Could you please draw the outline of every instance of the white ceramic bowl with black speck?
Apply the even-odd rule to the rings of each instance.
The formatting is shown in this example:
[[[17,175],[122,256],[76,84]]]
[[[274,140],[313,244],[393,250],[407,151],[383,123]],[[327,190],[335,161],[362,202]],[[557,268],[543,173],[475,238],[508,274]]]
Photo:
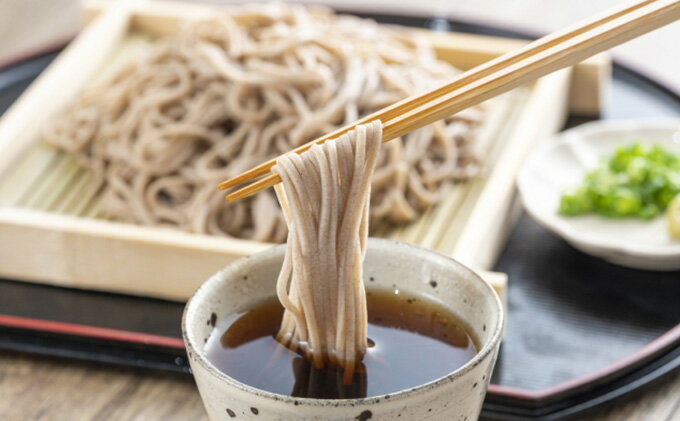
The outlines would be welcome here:
[[[402,243],[370,238],[364,265],[364,277],[371,286],[390,288],[395,284],[398,289],[431,297],[447,306],[465,322],[481,348],[474,358],[457,370],[443,377],[413,388],[388,394],[358,399],[341,399],[337,400],[298,398],[267,392],[239,382],[218,370],[205,356],[204,346],[216,323],[227,315],[245,310],[262,301],[275,295],[275,284],[283,259],[285,246],[278,246],[234,262],[205,282],[197,291],[187,304],[182,321],[183,335],[194,377],[207,412],[212,420],[388,420],[431,420],[472,421],[478,418],[500,344],[504,317],[500,301],[490,286],[473,272],[454,260],[433,251]],[[425,354],[413,358],[428,358]]]

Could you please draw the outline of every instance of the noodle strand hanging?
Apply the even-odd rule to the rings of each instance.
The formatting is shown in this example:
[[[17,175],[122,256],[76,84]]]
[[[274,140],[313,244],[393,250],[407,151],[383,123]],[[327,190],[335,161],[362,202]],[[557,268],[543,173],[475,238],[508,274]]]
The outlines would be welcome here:
[[[371,179],[377,160],[382,137],[382,124],[377,121],[363,125],[337,139],[315,146],[301,155],[292,153],[279,158],[272,171],[281,177],[290,212],[289,229],[285,259],[278,279],[277,293],[285,311],[277,339],[286,346],[305,354],[320,368],[328,364],[343,366],[345,384],[351,380],[356,364],[365,355],[367,344],[367,322],[366,299],[362,276],[362,266],[368,232],[368,221],[371,185]]]

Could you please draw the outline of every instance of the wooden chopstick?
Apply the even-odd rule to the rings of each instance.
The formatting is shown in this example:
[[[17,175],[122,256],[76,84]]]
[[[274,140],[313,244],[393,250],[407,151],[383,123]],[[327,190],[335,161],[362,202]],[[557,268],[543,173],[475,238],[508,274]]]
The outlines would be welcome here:
[[[498,57],[459,75],[449,83],[432,91],[443,93],[460,86],[465,83],[476,80],[504,66],[508,65],[537,52],[545,50],[555,42],[562,42],[596,26],[609,21],[654,2],[656,0],[647,0],[645,1],[634,1],[612,11],[593,17],[586,22],[550,34],[528,44],[524,47]],[[326,140],[335,138],[351,130],[359,124],[363,124],[376,119],[387,121],[394,111],[405,111],[423,104],[425,100],[423,96],[413,96],[404,99],[363,118],[352,124],[341,128],[298,147],[291,152],[300,153],[305,151],[314,144],[321,144]],[[240,184],[250,179],[266,174],[275,163],[277,159],[272,159],[222,183],[217,187],[224,189]]]
[[[353,129],[357,125],[380,119],[383,123],[383,141],[388,141],[453,114],[553,71],[575,64],[584,59],[642,34],[672,22],[680,18],[680,0],[647,0],[627,5],[590,19],[583,23],[549,35],[529,44],[525,47],[497,58],[459,75],[447,84],[420,95],[408,98],[361,119],[354,123],[299,147],[288,153],[302,153],[315,144],[321,144]],[[229,195],[227,200],[237,200],[251,195],[280,182],[280,178],[273,173]],[[267,173],[276,162],[275,158],[218,185],[220,189],[226,189]]]

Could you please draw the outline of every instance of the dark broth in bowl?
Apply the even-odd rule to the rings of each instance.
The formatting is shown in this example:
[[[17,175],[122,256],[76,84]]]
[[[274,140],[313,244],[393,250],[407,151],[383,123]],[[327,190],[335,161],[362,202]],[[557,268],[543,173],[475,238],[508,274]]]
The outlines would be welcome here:
[[[275,338],[281,323],[283,308],[275,297],[245,312],[230,315],[219,323],[206,344],[206,357],[220,370],[236,380],[259,389],[295,397],[337,399],[358,398],[387,394],[421,385],[451,373],[473,358],[478,349],[474,339],[454,313],[435,301],[424,297],[391,290],[369,289],[367,295],[369,348],[355,372],[351,384],[343,384],[343,369],[334,365],[318,369],[305,357],[279,344]]]

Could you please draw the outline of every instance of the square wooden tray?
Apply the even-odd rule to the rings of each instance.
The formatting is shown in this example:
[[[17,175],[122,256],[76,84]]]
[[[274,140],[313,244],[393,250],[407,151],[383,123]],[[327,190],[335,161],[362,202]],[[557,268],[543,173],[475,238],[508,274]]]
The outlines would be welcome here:
[[[89,289],[96,289],[185,301],[202,281],[234,259],[262,250],[272,244],[228,238],[186,233],[175,229],[144,227],[105,220],[97,208],[98,197],[84,194],[88,171],[77,167],[70,157],[41,143],[41,130],[112,62],[117,60],[133,39],[151,39],[177,31],[181,22],[215,13],[215,6],[157,2],[140,4],[116,3],[90,3],[85,10],[86,26],[78,36],[5,114],[0,126],[0,277]],[[599,55],[573,68],[558,72],[488,102],[488,116],[480,132],[478,151],[484,159],[485,169],[479,178],[456,186],[446,200],[406,227],[396,228],[377,227],[374,234],[427,246],[451,256],[482,272],[492,267],[516,218],[514,177],[525,156],[534,145],[560,128],[568,111],[593,114],[599,110],[604,82],[610,75],[608,57]],[[431,41],[440,58],[462,69],[467,69],[519,46],[525,41],[451,33],[436,33],[422,30]],[[503,274],[484,272],[486,278],[501,288],[505,281]]]

